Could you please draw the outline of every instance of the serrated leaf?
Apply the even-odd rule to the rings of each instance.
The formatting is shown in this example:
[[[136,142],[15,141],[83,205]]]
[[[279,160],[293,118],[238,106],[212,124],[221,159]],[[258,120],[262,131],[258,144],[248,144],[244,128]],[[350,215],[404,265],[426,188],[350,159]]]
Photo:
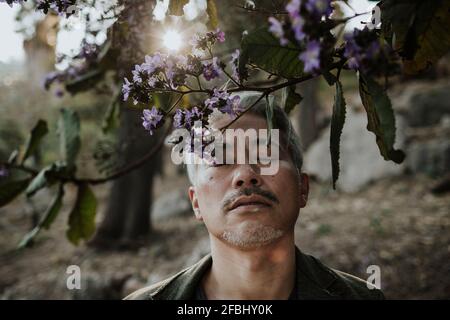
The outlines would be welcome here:
[[[268,129],[267,134],[267,143],[270,144],[271,142],[271,131],[273,128],[273,115],[274,97],[272,96],[266,96],[266,106],[265,110],[266,114],[267,128]]]
[[[61,155],[68,167],[73,167],[80,149],[80,121],[78,115],[75,111],[66,109],[62,109],[58,125],[58,130],[60,141],[60,147]]]
[[[11,181],[4,183],[3,182],[0,186],[0,207],[2,207],[7,204],[13,200],[26,189],[30,181],[30,179],[22,179],[24,180]]]
[[[282,94],[281,102],[281,106],[284,106],[284,109],[287,114],[291,114],[290,113],[303,99],[303,97],[295,91],[297,86],[293,85],[283,89]]]
[[[343,94],[342,85],[339,80],[335,83],[336,91],[333,108],[333,112],[331,120],[330,143],[330,152],[331,156],[332,168],[333,188],[336,189],[336,183],[338,179],[339,175],[340,140],[343,128],[345,122],[346,110],[346,103]]]
[[[67,237],[73,244],[77,245],[81,239],[88,240],[93,234],[95,230],[95,220],[97,201],[95,196],[88,184],[82,184],[78,187],[78,191],[75,205],[70,214],[69,219],[69,228],[66,233]]]
[[[18,246],[19,249],[29,246],[30,244],[38,234],[42,228],[48,229],[58,214],[62,206],[62,201],[64,194],[64,188],[62,184],[58,187],[58,191],[55,197],[47,209],[44,215],[39,224],[28,233],[24,237],[21,241]]]
[[[275,38],[272,33],[268,31],[267,26],[249,33],[249,34],[242,39],[242,50],[239,62],[239,72],[244,74],[244,70],[247,63],[251,63],[257,66],[257,67],[270,73],[276,74],[286,78],[293,78],[302,76],[304,68],[303,63],[298,59],[300,52],[298,48],[291,44],[284,46],[280,45],[279,39]]]
[[[46,121],[42,120],[39,120],[37,124],[35,125],[31,131],[30,135],[28,138],[24,152],[20,162],[21,162],[22,165],[28,157],[34,153],[39,145],[39,144],[44,136],[48,133],[48,127]]]
[[[182,16],[184,12],[183,9],[183,7],[190,1],[188,0],[170,0],[168,11],[168,14],[171,15],[178,16]]]
[[[385,37],[395,39],[394,47],[403,58],[405,74],[415,74],[425,69],[450,51],[450,35],[447,28],[450,24],[450,1],[396,0],[385,0],[380,3],[381,13],[382,29]]]
[[[216,0],[207,0],[207,7],[206,11],[208,15],[209,19],[207,25],[208,29],[212,29],[211,30],[219,28],[218,27],[219,22],[218,19],[218,14],[217,7],[215,1]]]
[[[390,100],[385,91],[375,80],[360,74],[359,79],[359,89],[362,102],[367,113],[368,121],[367,129],[376,135],[376,141],[381,154],[385,160],[391,160],[397,163],[403,162],[405,155],[403,151],[394,149],[396,131],[395,122],[395,117]]]

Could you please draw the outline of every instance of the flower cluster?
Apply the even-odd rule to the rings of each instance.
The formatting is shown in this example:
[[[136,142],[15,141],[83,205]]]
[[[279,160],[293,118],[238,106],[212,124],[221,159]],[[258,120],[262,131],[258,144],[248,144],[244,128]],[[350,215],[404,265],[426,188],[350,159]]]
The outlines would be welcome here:
[[[47,74],[44,80],[44,87],[47,91],[55,83],[63,84],[64,83],[75,79],[81,76],[90,70],[98,63],[98,58],[100,51],[100,47],[96,45],[90,44],[83,42],[79,53],[73,57],[71,57],[71,63],[67,69],[60,71],[55,71]],[[56,92],[57,96],[62,96],[63,92],[60,88]],[[69,57],[63,56],[58,58],[59,62]]]
[[[203,88],[200,82],[200,76],[207,82],[219,77],[225,69],[226,65],[212,55],[211,46],[216,43],[225,41],[225,36],[222,31],[218,30],[203,35],[196,35],[192,43],[194,50],[208,50],[211,55],[205,59],[194,54],[182,55],[171,55],[158,52],[152,55],[146,56],[144,63],[135,66],[130,77],[124,79],[122,91],[124,101],[131,99],[134,104],[140,103],[146,105],[151,103],[153,93],[170,92],[184,93],[186,89],[200,92],[210,95],[205,101],[194,106],[181,109],[174,106],[166,114],[155,107],[144,110],[142,118],[144,128],[152,134],[163,123],[166,116],[173,116],[173,124],[175,129],[188,129],[192,136],[196,130],[208,130],[208,123],[212,115],[218,115],[224,116],[228,119],[234,119],[243,111],[239,95],[232,95],[225,89],[220,90],[216,88],[211,89]],[[239,49],[231,55],[232,80],[240,81],[240,76],[238,71]],[[189,77],[193,77],[197,79],[198,90],[193,90],[190,86]],[[202,124],[199,129],[194,126],[198,123]]]
[[[60,15],[68,17],[76,12],[76,0],[38,0],[37,3],[37,10],[41,10],[42,11],[46,14],[50,11],[54,11]]]
[[[205,105],[209,110],[214,111],[212,110],[217,109],[224,113],[230,115],[231,118],[235,118],[238,114],[242,112],[243,110],[240,104],[240,97],[237,95],[232,96],[226,91],[222,91],[215,88],[213,92],[212,96],[205,101]]]
[[[201,75],[206,81],[210,81],[219,77],[226,65],[216,57],[212,56],[208,59],[202,59],[198,56],[194,54],[182,55],[171,55],[158,52],[150,56],[146,56],[144,63],[135,66],[133,71],[131,79],[125,78],[122,92],[124,100],[133,99],[134,104],[140,103],[147,104],[151,101],[152,93],[177,90],[178,88],[186,85],[189,77],[195,77],[198,79]],[[196,35],[191,42],[194,48],[204,50],[208,49],[211,53],[211,46],[217,42],[222,42],[226,39],[223,32],[218,29],[215,31],[209,32],[205,35]]]
[[[304,63],[304,71],[308,73],[313,73],[319,70],[327,56],[333,49],[335,41],[331,33],[327,32],[330,28],[326,22],[329,18],[333,10],[331,4],[331,0],[292,0],[286,5],[287,19],[281,21],[273,17],[268,18],[270,25],[269,30],[273,35],[279,39],[282,46],[292,43],[299,45],[303,52],[299,54],[299,59]]]
[[[196,106],[189,110],[187,108],[186,110],[182,109],[177,109],[174,116],[173,115],[174,123],[174,127],[178,129],[181,128],[185,128],[189,130],[193,128],[195,122],[198,121],[203,121],[206,114],[205,112],[198,107],[197,108]]]
[[[14,4],[20,4],[24,2],[26,2],[26,0],[0,0],[0,3],[4,3],[6,2],[11,8],[13,5]]]
[[[39,10],[46,14],[50,11],[56,12],[59,15],[68,17],[76,13],[77,9],[76,4],[77,0],[36,0],[36,10]],[[28,0],[0,0],[0,3],[7,3],[11,8],[13,4],[21,4]]]
[[[352,69],[359,70],[365,74],[380,75],[386,75],[394,73],[399,69],[398,65],[396,62],[397,57],[391,47],[384,43],[378,38],[377,31],[366,27],[362,30],[354,29],[353,33],[346,34],[344,38],[346,40],[344,52],[344,57],[348,58],[347,66]]]
[[[225,40],[225,33],[219,29],[215,30],[217,31],[212,31],[207,33],[204,35],[197,34],[191,39],[190,43],[194,49],[203,50],[211,49],[212,46],[217,42],[223,43]]]

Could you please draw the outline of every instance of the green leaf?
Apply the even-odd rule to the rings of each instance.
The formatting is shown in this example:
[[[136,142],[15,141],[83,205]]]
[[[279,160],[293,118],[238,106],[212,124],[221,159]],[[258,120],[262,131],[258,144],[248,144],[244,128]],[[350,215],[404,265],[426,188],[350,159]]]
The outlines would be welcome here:
[[[38,146],[42,139],[48,132],[48,127],[46,121],[40,120],[39,120],[32,130],[26,144],[25,150],[20,162],[21,162],[22,165],[26,159],[35,152]]]
[[[88,240],[93,234],[95,230],[95,220],[97,201],[95,196],[88,184],[81,184],[78,188],[76,203],[69,216],[69,228],[67,231],[67,237],[73,244],[77,245],[81,239]]]
[[[62,206],[62,201],[64,194],[64,185],[60,184],[58,188],[58,190],[57,194],[51,204],[48,208],[41,223],[41,227],[46,228],[44,229],[49,229],[49,228],[58,214]]]
[[[21,193],[26,189],[30,181],[30,179],[24,179],[22,180],[12,181],[0,184],[0,207],[2,207],[7,204],[13,200]]]
[[[302,76],[304,68],[303,64],[298,57],[300,53],[299,49],[291,44],[284,46],[280,45],[279,39],[275,38],[272,33],[267,30],[267,26],[249,33],[248,35],[243,38],[241,46],[242,48],[241,55],[239,61],[239,72],[244,74],[244,70],[247,63],[251,63],[255,65],[259,68],[268,72],[276,74],[286,78],[293,78]]]
[[[382,29],[386,38],[391,38],[395,40],[393,46],[403,58],[405,74],[415,74],[425,69],[446,54],[450,49],[450,33],[447,31],[450,24],[450,1],[446,0],[425,1],[419,0],[385,0],[380,3],[381,13]]]
[[[395,124],[395,117],[390,100],[385,91],[375,80],[360,74],[359,79],[359,88],[361,99],[367,113],[368,119],[367,129],[376,135],[376,141],[381,154],[385,160],[391,160],[397,163],[403,162],[405,155],[403,151],[394,149],[396,129]]]
[[[64,194],[64,189],[63,184],[60,184],[57,193],[55,197],[47,209],[44,215],[39,224],[28,233],[24,237],[21,241],[18,246],[19,249],[24,248],[29,246],[40,231],[44,228],[48,229],[58,214],[62,206],[62,201]]]
[[[26,194],[28,198],[29,197],[33,196],[36,192],[45,187],[53,183],[52,179],[51,178],[50,173],[55,171],[56,170],[56,166],[57,165],[53,164],[48,166],[43,169],[36,175],[28,186],[26,190]]]
[[[297,86],[293,85],[288,87],[287,87],[282,90],[281,105],[282,106],[284,106],[284,109],[287,114],[291,114],[290,113],[303,99],[303,97],[295,91]]]
[[[207,0],[207,7],[206,11],[208,15],[209,19],[207,25],[208,29],[217,29],[219,24],[218,17],[217,7],[215,1],[216,0]]]
[[[168,14],[171,15],[178,16],[182,16],[184,12],[183,9],[183,7],[190,1],[188,0],[170,0],[168,11]]]
[[[330,143],[330,148],[332,167],[333,188],[336,189],[336,183],[338,179],[339,175],[340,140],[343,128],[345,122],[346,110],[346,103],[343,94],[342,83],[338,80],[335,84],[336,88],[336,93],[333,108],[333,112],[331,120]]]
[[[66,109],[62,109],[58,125],[58,131],[60,138],[60,148],[62,158],[64,159],[68,167],[73,167],[80,149],[80,121],[78,115],[75,111]]]
[[[267,143],[270,144],[271,140],[271,131],[273,128],[273,113],[274,101],[274,97],[272,96],[266,96],[266,106],[265,110],[266,114],[267,126],[268,131],[267,132]]]

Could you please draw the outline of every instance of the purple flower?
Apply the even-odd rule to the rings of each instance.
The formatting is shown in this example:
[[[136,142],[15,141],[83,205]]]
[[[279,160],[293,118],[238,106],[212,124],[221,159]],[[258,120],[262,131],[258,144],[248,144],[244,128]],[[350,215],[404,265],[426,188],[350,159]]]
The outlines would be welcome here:
[[[218,28],[217,27],[216,31],[212,31],[207,33],[206,35],[206,39],[210,44],[214,44],[216,41],[221,42],[221,43],[225,41],[225,33]]]
[[[394,71],[395,66],[389,64],[389,59],[394,59],[392,52],[387,46],[381,46],[376,34],[374,31],[365,28],[362,30],[354,29],[353,33],[347,34],[343,37],[346,41],[345,45],[344,56],[348,59],[347,64],[350,69],[361,70],[366,73],[369,72],[374,72],[378,73],[384,69],[386,71]]]
[[[204,113],[197,107],[193,107],[193,108],[184,112],[184,127],[189,130],[192,128],[196,120],[197,121],[202,120]]]
[[[299,0],[291,0],[286,6],[286,10],[288,13],[291,19],[293,19],[299,16],[301,1]]]
[[[141,65],[135,65],[135,69],[132,71],[133,77],[133,81],[137,83],[142,83],[143,77],[145,77],[145,71],[142,67]]]
[[[326,15],[324,16],[329,16],[332,12],[331,0],[308,0],[305,4],[306,9],[312,14],[316,16],[321,16]]]
[[[145,56],[145,61],[141,66],[142,70],[143,70],[149,74],[149,75],[153,73],[164,66],[164,58],[161,54],[161,53],[158,52],[151,56]]]
[[[0,3],[5,2],[11,7],[12,7],[15,2],[15,4],[19,4],[23,3],[24,0],[0,0]]]
[[[9,172],[6,167],[2,166],[0,166],[0,178],[5,178],[9,176]]]
[[[229,94],[225,91],[218,90],[217,88],[214,88],[212,97],[206,100],[204,105],[208,107],[208,109],[212,110],[217,107],[220,103],[224,103],[228,100],[229,96]]]
[[[240,97],[236,95],[231,98],[227,99],[227,102],[225,106],[221,108],[220,112],[221,111],[228,114],[233,118],[235,118],[239,113],[243,111],[240,104]]]
[[[285,38],[284,33],[283,26],[281,22],[275,18],[273,17],[269,17],[268,20],[270,24],[269,30],[276,38],[280,39],[280,44],[283,46],[288,44],[288,40]]]
[[[163,115],[155,106],[150,110],[147,109],[143,110],[143,117],[140,118],[143,120],[142,126],[143,125],[146,130],[149,131],[150,135],[153,135],[154,130],[157,128],[163,118]]]
[[[305,20],[300,16],[298,16],[291,20],[292,25],[292,29],[294,33],[296,40],[301,41],[306,37],[306,35],[303,30],[304,24],[305,24]]]
[[[204,78],[208,81],[209,81],[217,77],[219,77],[220,69],[220,68],[218,65],[218,61],[217,57],[214,57],[212,62],[204,64],[203,73]]]
[[[174,120],[173,124],[175,128],[182,128],[183,126],[184,117],[184,113],[181,109],[177,109],[174,116],[173,115],[173,120]]]
[[[123,100],[126,101],[128,100],[129,96],[133,86],[133,84],[129,82],[130,81],[126,78],[124,78],[125,83],[123,84],[122,88]]]
[[[225,40],[225,33],[218,28],[217,29],[215,35],[216,39],[221,43],[223,43]]]
[[[307,43],[306,51],[305,51],[299,55],[299,59],[304,63],[304,71],[308,73],[313,72],[320,68],[320,44],[318,41],[314,40]]]
[[[239,82],[240,80],[240,78],[238,68],[239,64],[240,50],[238,49],[236,49],[234,53],[231,54],[231,63],[232,73],[232,77],[234,80]]]

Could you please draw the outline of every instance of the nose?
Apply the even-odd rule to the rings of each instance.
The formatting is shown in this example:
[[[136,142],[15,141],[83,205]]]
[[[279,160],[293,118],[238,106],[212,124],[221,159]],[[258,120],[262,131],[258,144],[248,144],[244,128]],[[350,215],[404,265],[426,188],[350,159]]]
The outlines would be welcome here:
[[[255,170],[254,166],[246,164],[236,165],[235,173],[233,179],[233,186],[236,188],[248,187],[261,186],[262,182],[262,180],[260,176]]]

